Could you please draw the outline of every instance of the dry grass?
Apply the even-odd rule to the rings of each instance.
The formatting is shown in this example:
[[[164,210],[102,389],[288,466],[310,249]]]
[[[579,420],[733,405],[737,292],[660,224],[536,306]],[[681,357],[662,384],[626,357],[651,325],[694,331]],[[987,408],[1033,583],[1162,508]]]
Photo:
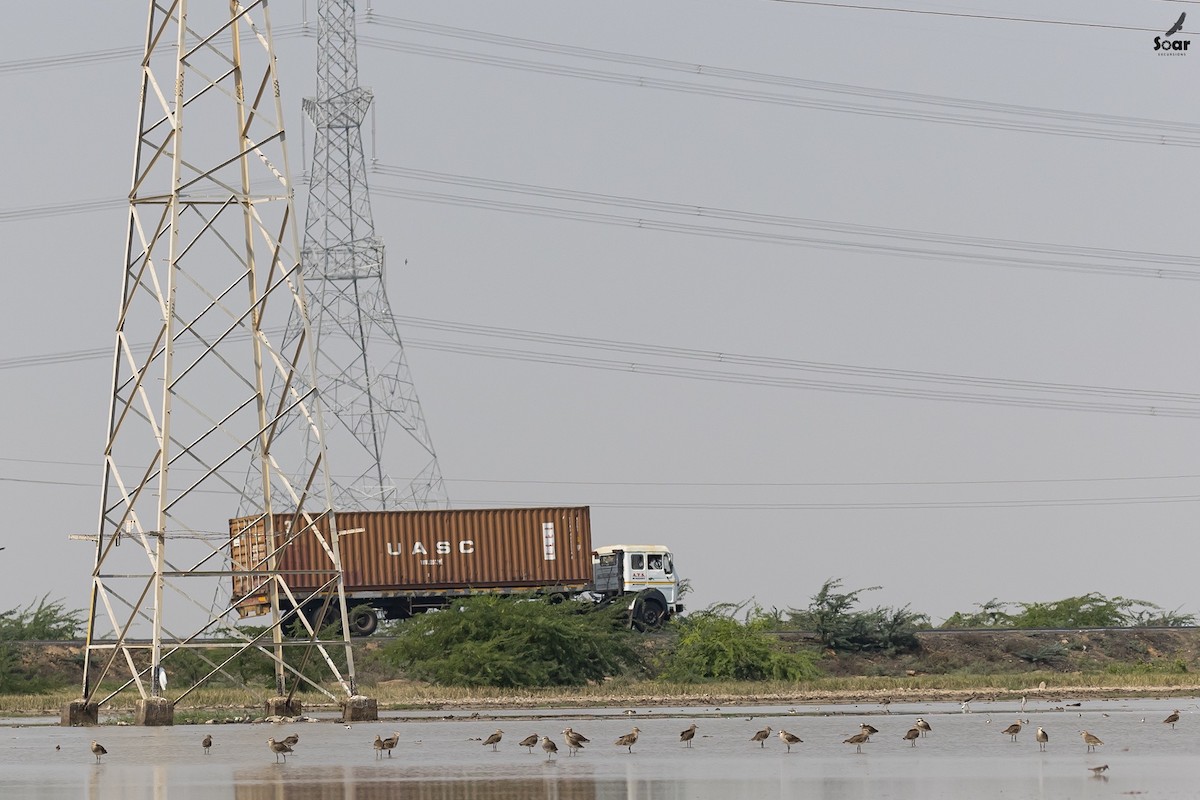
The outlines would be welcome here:
[[[1052,697],[1159,696],[1200,694],[1194,674],[1129,674],[1125,675],[1041,672],[1020,674],[919,676],[899,678],[877,677],[826,678],[798,683],[740,682],[681,685],[652,681],[610,681],[600,685],[568,689],[523,690],[443,687],[404,681],[389,681],[361,690],[378,701],[381,710],[444,708],[519,708],[737,704],[834,703],[876,702],[886,698],[894,702],[959,701],[969,696],[985,699]],[[216,716],[232,716],[241,713],[261,714],[268,692],[225,688],[200,688],[177,705],[179,717],[192,718],[191,712],[205,710]],[[74,689],[41,695],[0,695],[0,715],[58,715],[63,706],[78,695]],[[133,691],[115,697],[101,710],[106,714],[132,714],[137,696]],[[312,693],[300,696],[306,710],[336,710],[337,705],[322,695]],[[1043,680],[1047,689],[1037,689]]]

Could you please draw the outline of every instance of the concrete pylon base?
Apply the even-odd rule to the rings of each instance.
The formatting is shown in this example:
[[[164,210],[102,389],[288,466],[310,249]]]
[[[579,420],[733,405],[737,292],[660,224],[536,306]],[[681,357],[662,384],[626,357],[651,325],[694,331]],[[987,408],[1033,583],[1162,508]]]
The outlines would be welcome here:
[[[359,721],[375,721],[379,720],[377,700],[366,696],[356,695],[342,702],[343,717],[342,722],[347,723]]]
[[[265,715],[268,717],[298,717],[302,716],[302,704],[300,700],[293,697],[290,701],[286,696],[279,696],[267,699],[265,702]]]
[[[173,726],[174,705],[170,700],[161,697],[140,698],[135,705],[135,724],[141,726]]]
[[[83,699],[79,699],[67,702],[61,710],[60,725],[65,727],[86,726],[98,725],[98,707],[96,703],[89,702]]]

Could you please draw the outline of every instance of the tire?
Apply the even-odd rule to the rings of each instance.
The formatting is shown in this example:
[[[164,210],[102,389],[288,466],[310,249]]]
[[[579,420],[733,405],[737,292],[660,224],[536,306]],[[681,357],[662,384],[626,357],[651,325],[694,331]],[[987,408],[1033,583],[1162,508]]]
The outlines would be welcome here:
[[[359,608],[352,611],[349,620],[349,626],[351,634],[355,636],[368,636],[374,633],[378,629],[379,619],[374,609],[368,608]]]
[[[666,608],[662,601],[654,597],[640,598],[634,603],[632,625],[638,630],[643,632],[657,630],[663,623],[666,617]]]

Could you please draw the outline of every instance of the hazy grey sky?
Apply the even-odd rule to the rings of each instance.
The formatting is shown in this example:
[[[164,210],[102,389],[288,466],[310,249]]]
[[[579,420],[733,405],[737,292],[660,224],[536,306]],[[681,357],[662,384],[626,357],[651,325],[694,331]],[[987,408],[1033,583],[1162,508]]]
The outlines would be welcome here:
[[[944,616],[988,599],[1049,600],[1096,590],[1200,612],[1186,570],[1200,553],[1194,529],[1200,507],[1197,216],[1200,52],[1160,56],[1152,43],[1192,4],[1154,0],[956,4],[906,0],[898,13],[762,0],[375,2],[373,22],[360,24],[360,81],[377,95],[375,223],[388,248],[391,307],[406,317],[725,354],[723,359],[563,345],[405,324],[408,358],[453,504],[591,504],[595,542],[652,541],[669,544],[694,587],[692,606],[754,598],[767,606],[803,606],[827,576],[885,588],[866,599]],[[93,551],[67,534],[95,532],[115,320],[139,84],[138,55],[94,53],[141,46],[146,4],[21,3],[0,30],[0,88],[4,105],[0,239],[8,282],[0,317],[3,375],[0,499],[11,520],[0,535],[0,609],[50,595],[84,607]],[[300,159],[299,101],[314,90],[314,37],[293,35],[277,41],[294,165]],[[89,213],[36,213],[32,207],[76,201],[110,201]],[[272,4],[277,28],[301,22],[301,2]],[[502,358],[447,351],[464,344],[521,351]],[[510,183],[564,190],[551,197],[513,192]]]

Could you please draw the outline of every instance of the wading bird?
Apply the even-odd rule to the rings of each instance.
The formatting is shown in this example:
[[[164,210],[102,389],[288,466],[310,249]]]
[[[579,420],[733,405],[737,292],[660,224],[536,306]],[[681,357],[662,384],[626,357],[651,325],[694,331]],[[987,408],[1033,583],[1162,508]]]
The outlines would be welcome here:
[[[1102,745],[1104,744],[1098,737],[1085,730],[1081,732],[1081,736],[1087,746],[1087,751],[1089,752],[1093,751],[1097,745]]]
[[[270,738],[266,741],[270,750],[275,754],[277,764],[281,755],[283,756],[284,763],[286,763],[286,754],[294,752],[291,746],[285,742],[277,742],[274,738]]]
[[[1102,765],[1088,768],[1096,777],[1101,777],[1103,773],[1109,769],[1109,767],[1106,763]]]
[[[922,718],[918,718],[915,722],[915,727],[920,730],[923,736],[927,735],[932,729],[930,724]]]
[[[384,747],[383,738],[377,733],[373,744],[376,759],[382,758],[382,754]]]
[[[575,755],[579,750],[583,749],[585,742],[591,741],[580,734],[576,733],[569,727],[562,731],[568,748],[569,755]]]
[[[497,751],[497,744],[502,740],[503,730],[497,729],[494,733],[487,737],[482,743],[483,746],[491,746],[493,751]]]
[[[392,751],[397,745],[400,737],[399,732],[393,732],[392,736],[382,739],[382,749],[386,751],[389,758],[391,757]]]
[[[96,757],[97,763],[100,763],[102,755],[107,754],[107,750],[95,740],[92,740],[90,747],[91,751]]]
[[[901,737],[905,740],[910,741],[912,747],[916,747],[916,740],[920,737],[921,733],[920,729],[916,727],[912,727]]]
[[[691,748],[692,744],[692,740],[694,739],[697,728],[696,724],[692,723],[688,728],[680,732],[680,741],[685,743],[685,747]]]
[[[202,746],[204,754],[209,754],[212,743],[212,735],[206,735],[202,740]]]
[[[541,746],[543,750],[547,754],[548,760],[552,760],[553,756],[558,750],[557,746],[549,737],[543,736],[541,742]]]
[[[1002,733],[1009,735],[1014,743],[1017,739],[1017,736],[1020,732],[1022,728],[1022,724],[1020,719],[1003,730]]]
[[[760,747],[765,747],[765,741],[771,734],[772,730],[770,726],[768,726],[756,732],[751,738],[750,741],[756,741],[760,743]]]
[[[286,744],[293,747],[298,743],[300,737],[296,734],[290,734],[281,741]]]
[[[1038,727],[1035,733],[1035,738],[1039,745],[1039,749],[1044,752],[1049,738],[1047,732],[1042,727]]]
[[[535,733],[528,736],[519,742],[519,746],[526,747],[531,754],[532,752],[532,747],[537,745],[540,739],[539,735]]]
[[[1163,724],[1170,724],[1173,729],[1180,718],[1180,714],[1179,710],[1174,710],[1170,715],[1163,720]]]
[[[861,745],[869,741],[870,734],[861,731],[860,733],[850,737],[842,742],[844,743],[856,745],[856,752],[861,754]]]
[[[797,736],[785,730],[780,730],[778,733],[779,738],[787,745],[787,752],[790,752],[790,747],[794,744],[802,743],[802,740]]]
[[[631,754],[632,752],[632,746],[637,742],[640,729],[636,726],[632,728],[630,733],[623,735],[613,742],[615,746],[626,746]]]

